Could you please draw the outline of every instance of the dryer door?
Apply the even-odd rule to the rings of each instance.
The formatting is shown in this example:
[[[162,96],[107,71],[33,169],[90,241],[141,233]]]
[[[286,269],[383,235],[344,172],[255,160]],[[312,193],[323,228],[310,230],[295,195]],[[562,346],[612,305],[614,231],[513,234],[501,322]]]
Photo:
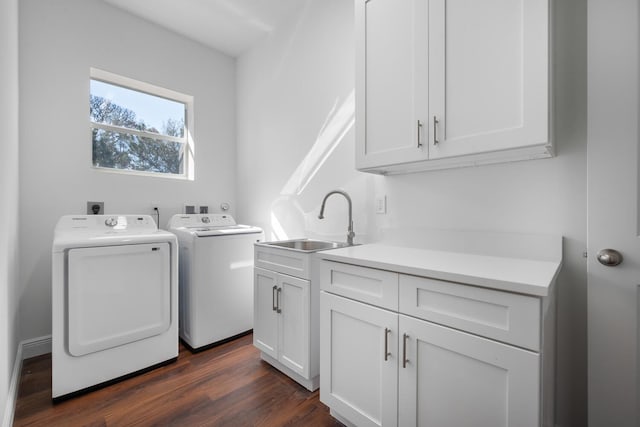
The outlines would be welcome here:
[[[80,356],[161,334],[169,328],[171,321],[170,302],[171,298],[170,279],[170,248],[168,242],[160,243],[71,249],[68,253],[68,285],[67,289],[68,327],[68,343],[69,353],[74,356]]]

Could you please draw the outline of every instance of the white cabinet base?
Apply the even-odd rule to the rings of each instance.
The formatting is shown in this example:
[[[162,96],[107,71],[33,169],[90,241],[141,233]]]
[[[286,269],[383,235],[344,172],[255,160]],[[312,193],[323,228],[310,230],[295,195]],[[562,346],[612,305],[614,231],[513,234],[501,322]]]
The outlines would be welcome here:
[[[255,347],[260,350],[262,359],[309,390],[314,392],[319,386],[319,326],[318,321],[319,291],[317,281],[317,273],[312,266],[316,264],[311,253],[307,253],[259,244],[255,244],[254,290],[254,317],[253,342]]]
[[[434,279],[427,268],[422,276],[409,269],[412,257],[401,257],[401,263],[378,262],[365,245],[341,254],[337,251],[326,253],[320,263],[320,400],[329,407],[333,416],[344,424],[362,427],[426,426],[484,427],[553,426],[554,348],[554,282],[561,263],[556,263],[544,280],[545,295],[531,295]],[[458,264],[450,253],[425,252],[432,258],[442,255],[452,267],[451,274],[460,274]],[[504,258],[503,269],[527,276],[517,265],[520,261]]]
[[[356,167],[360,171],[385,175],[391,175],[413,173],[425,171],[479,166],[483,165],[549,158],[555,156],[555,150],[553,144],[551,142],[541,145],[537,145],[484,153],[470,154],[462,156],[433,159],[426,161],[419,161],[372,167]]]
[[[354,424],[337,412],[332,409],[330,409],[330,415],[343,424],[347,427],[359,427],[355,424]]]
[[[320,379],[319,375],[317,375],[311,379],[307,379],[290,369],[272,357],[268,355],[261,351],[260,358],[289,377],[310,391],[316,391],[319,387],[319,383]]]

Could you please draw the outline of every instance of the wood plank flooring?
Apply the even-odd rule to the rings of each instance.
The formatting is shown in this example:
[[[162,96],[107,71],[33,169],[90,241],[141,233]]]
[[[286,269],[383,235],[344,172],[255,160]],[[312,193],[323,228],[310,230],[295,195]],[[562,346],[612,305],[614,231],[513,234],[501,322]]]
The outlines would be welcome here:
[[[24,361],[14,422],[14,426],[66,426],[240,426],[343,426],[329,415],[328,407],[319,402],[318,391],[311,393],[260,359],[258,350],[252,346],[252,335],[247,335],[230,342],[199,353],[193,354],[181,344],[178,360],[168,365],[95,391],[55,404],[51,400],[51,354],[36,357]]]

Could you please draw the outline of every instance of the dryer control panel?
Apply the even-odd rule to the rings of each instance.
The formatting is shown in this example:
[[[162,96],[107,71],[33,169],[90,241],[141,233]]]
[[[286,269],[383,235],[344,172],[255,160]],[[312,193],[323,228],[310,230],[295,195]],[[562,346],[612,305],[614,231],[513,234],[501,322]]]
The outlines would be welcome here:
[[[150,215],[68,215],[61,218],[57,224],[56,231],[73,230],[85,230],[96,233],[112,231],[139,230],[145,230],[152,231],[157,230],[156,224]]]

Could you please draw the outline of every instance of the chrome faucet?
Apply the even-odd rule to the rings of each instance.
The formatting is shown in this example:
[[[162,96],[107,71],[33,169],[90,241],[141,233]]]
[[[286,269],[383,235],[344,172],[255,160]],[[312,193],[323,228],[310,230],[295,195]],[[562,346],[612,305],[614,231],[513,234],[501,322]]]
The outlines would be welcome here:
[[[326,199],[333,194],[339,194],[343,195],[346,199],[348,203],[348,215],[349,219],[347,239],[347,244],[350,246],[354,245],[353,241],[355,234],[353,230],[352,211],[352,202],[350,196],[345,192],[341,190],[334,190],[325,195],[323,200],[318,218],[323,220],[324,216],[323,215],[325,207]]]

